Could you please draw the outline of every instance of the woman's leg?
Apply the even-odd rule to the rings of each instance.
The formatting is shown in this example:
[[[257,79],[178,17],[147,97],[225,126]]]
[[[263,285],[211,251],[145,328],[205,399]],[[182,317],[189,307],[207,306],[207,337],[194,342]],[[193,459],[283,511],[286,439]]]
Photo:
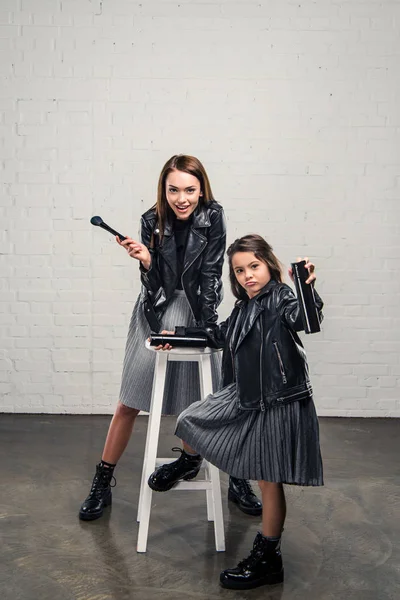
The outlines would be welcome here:
[[[102,456],[102,460],[110,464],[116,465],[125,450],[131,436],[135,420],[140,411],[126,406],[119,401],[114,415],[111,421],[108,432]]]
[[[96,467],[96,473],[93,480],[90,492],[80,508],[79,517],[82,520],[94,520],[101,517],[105,507],[111,504],[112,498],[111,490],[113,478],[113,474],[116,464],[122,455],[130,439],[134,423],[139,411],[139,410],[125,406],[119,401],[114,415],[110,424],[104,448],[101,461]]]

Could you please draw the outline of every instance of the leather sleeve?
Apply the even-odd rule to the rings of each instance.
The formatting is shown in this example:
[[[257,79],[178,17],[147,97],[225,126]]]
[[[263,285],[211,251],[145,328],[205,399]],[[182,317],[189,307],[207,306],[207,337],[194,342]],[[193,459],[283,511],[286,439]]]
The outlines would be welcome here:
[[[299,304],[296,296],[292,289],[287,285],[283,285],[278,289],[277,300],[277,309],[286,325],[295,331],[300,331],[304,330]],[[320,322],[322,322],[323,318],[322,307],[323,309],[323,302],[319,295],[314,288],[315,303],[319,314]]]
[[[226,243],[226,230],[225,217],[222,209],[211,214],[211,224],[207,246],[203,252],[202,271],[200,275],[200,309],[201,321],[199,325],[207,327],[215,325],[218,318],[217,309],[222,299],[222,273]]]
[[[149,250],[151,257],[151,262],[150,269],[146,270],[140,262],[141,281],[152,297],[163,293],[162,287],[163,287],[160,274],[158,269],[156,251],[151,246],[151,239],[153,235],[153,223],[148,221],[142,217],[141,220],[141,241]]]
[[[216,324],[212,327],[189,327],[177,326],[175,329],[175,334],[185,336],[185,335],[192,336],[206,336],[208,341],[207,345],[212,348],[224,348],[226,340],[226,336],[228,329],[231,317],[229,317],[220,324]]]

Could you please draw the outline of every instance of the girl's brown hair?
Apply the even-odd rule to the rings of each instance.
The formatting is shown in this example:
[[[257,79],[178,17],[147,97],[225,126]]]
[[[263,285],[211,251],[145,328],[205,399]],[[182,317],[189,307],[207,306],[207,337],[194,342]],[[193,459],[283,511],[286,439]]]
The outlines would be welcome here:
[[[282,282],[282,265],[273,252],[273,249],[262,236],[255,234],[250,234],[235,240],[228,248],[227,253],[229,260],[229,276],[232,293],[238,300],[248,300],[248,295],[244,289],[237,280],[232,265],[233,255],[239,252],[248,252],[253,253],[256,257],[267,265],[270,272],[271,278],[278,282]]]
[[[196,157],[181,154],[172,156],[165,164],[161,172],[158,183],[157,201],[155,206],[158,224],[160,238],[162,239],[170,208],[167,201],[166,192],[166,181],[168,174],[175,170],[183,171],[192,175],[198,179],[200,183],[200,188],[202,195],[199,199],[199,207],[207,205],[210,201],[214,199],[207,173],[203,165]]]

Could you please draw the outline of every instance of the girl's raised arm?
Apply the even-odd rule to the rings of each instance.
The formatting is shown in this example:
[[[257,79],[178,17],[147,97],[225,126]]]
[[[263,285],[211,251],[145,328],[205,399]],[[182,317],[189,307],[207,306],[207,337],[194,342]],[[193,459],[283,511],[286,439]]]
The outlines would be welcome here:
[[[295,331],[302,331],[304,328],[299,305],[296,295],[289,286],[284,284],[279,288],[277,296],[277,309],[286,325]],[[316,307],[318,311],[320,322],[323,320],[323,314],[322,312],[323,304],[322,300],[314,288],[314,294]]]

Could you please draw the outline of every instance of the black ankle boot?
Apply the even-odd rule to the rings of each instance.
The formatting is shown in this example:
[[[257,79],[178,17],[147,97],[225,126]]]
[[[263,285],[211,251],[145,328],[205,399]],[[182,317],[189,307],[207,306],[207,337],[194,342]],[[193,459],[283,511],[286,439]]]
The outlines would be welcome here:
[[[228,499],[236,503],[241,511],[247,514],[257,516],[262,514],[262,504],[253,491],[251,486],[248,480],[238,479],[231,476],[229,482]]]
[[[104,508],[112,503],[112,497],[111,488],[116,486],[116,481],[113,475],[114,468],[106,467],[100,463],[96,467],[96,473],[93,480],[91,489],[89,494],[81,506],[79,513],[79,518],[82,520],[94,520],[99,518],[102,516]],[[113,485],[112,480],[114,480]]]
[[[198,455],[193,456],[188,454],[179,448],[172,448],[172,450],[181,452],[181,456],[175,461],[161,466],[156,469],[148,479],[148,484],[152,490],[161,492],[170,490],[180,480],[190,480],[196,477],[201,467],[202,461],[202,457]]]
[[[258,533],[254,541],[253,548],[248,557],[240,562],[236,568],[224,570],[220,575],[220,582],[223,587],[231,589],[250,589],[265,585],[272,585],[283,582],[284,576],[284,572],[280,547],[280,540],[274,541],[264,537],[261,533]]]

